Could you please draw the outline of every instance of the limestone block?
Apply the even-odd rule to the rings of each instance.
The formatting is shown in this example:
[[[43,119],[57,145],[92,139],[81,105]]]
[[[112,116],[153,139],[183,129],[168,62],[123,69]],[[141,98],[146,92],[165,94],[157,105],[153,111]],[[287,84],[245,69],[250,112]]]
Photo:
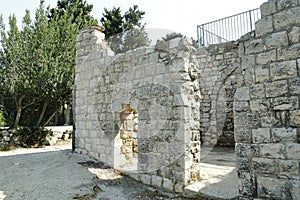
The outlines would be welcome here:
[[[182,193],[184,190],[184,185],[181,183],[176,183],[174,187],[175,192],[180,193]]]
[[[156,187],[162,187],[162,183],[163,179],[164,178],[154,175],[152,177],[152,185]]]
[[[245,101],[250,100],[249,87],[239,87],[241,88],[237,88],[234,98],[237,100]]]
[[[288,9],[288,8],[296,6],[298,4],[298,0],[287,0],[289,1],[285,0],[278,0],[277,3],[278,9],[279,11],[284,9]]]
[[[264,99],[265,97],[265,88],[263,84],[254,84],[250,86],[250,95],[252,99]]]
[[[240,143],[236,143],[236,153],[237,157],[245,157],[245,158],[249,157],[253,157],[258,156],[259,152],[258,151],[258,145],[256,144],[248,144]]]
[[[300,51],[300,43],[295,43],[297,44],[293,44],[293,45],[280,48],[277,49],[277,60],[280,61],[296,59],[299,57]]]
[[[300,95],[300,77],[296,77],[298,78],[290,79],[289,82],[290,83],[289,87],[291,94],[298,95]],[[300,62],[298,62],[298,66],[300,63]]]
[[[236,166],[238,170],[249,170],[250,165],[249,160],[248,158],[236,158]]]
[[[276,6],[275,1],[268,1],[264,3],[260,6],[261,12],[261,14],[263,18],[266,16],[268,16],[272,14],[276,13],[277,9],[276,11]]]
[[[238,102],[235,102],[233,103],[234,111],[239,112],[243,112],[248,111],[249,107],[249,103],[246,101],[242,101]]]
[[[276,116],[274,112],[264,112],[260,114],[261,120],[261,126],[264,127],[283,126],[282,125],[282,121],[281,123],[280,117]]]
[[[290,61],[288,61],[273,63],[270,66],[270,73],[273,80],[277,80],[290,78],[297,77],[297,68],[296,61],[294,60]]]
[[[275,173],[276,169],[276,163],[274,159],[259,158],[255,157],[256,158],[252,158],[251,167],[255,172],[260,173]]]
[[[244,171],[238,171],[238,185],[239,193],[243,195],[249,196],[253,196],[253,195],[256,190],[255,180],[254,176],[249,173],[250,172]]]
[[[278,13],[274,14],[274,26],[275,30],[280,30],[286,27],[288,27],[292,24],[296,24],[300,22],[300,8],[299,6],[297,7],[291,8],[287,10],[284,10]]]
[[[300,127],[300,110],[296,110],[294,111],[290,111],[289,120],[291,126]]]
[[[277,32],[269,35],[266,37],[266,41],[265,43],[268,49],[271,49],[284,46],[288,45],[288,39],[287,32],[285,31],[280,31],[282,32]]]
[[[253,143],[269,143],[270,141],[270,129],[268,128],[259,128],[257,129],[253,129],[252,132],[252,137]]]
[[[276,143],[274,144],[260,144],[260,155],[261,157],[270,158],[285,158],[284,153],[284,144]]]
[[[255,67],[255,82],[258,83],[267,82],[265,81],[269,80],[270,76],[269,78],[269,67],[258,65],[256,66]]]
[[[298,143],[286,143],[285,146],[286,146],[287,158],[290,159],[299,160],[300,154],[300,144]]]
[[[243,127],[245,126],[237,126],[234,128],[234,132],[235,142],[240,143],[251,143],[251,138],[252,138],[251,134],[251,130],[248,128]]]
[[[262,36],[268,33],[271,33],[273,30],[273,20],[272,16],[266,16],[262,18],[255,23],[255,28],[256,36]]]
[[[271,137],[273,142],[292,141],[296,141],[297,137],[297,130],[292,128],[273,128],[271,132]]]
[[[280,80],[282,81],[278,81],[269,83],[266,84],[266,97],[276,97],[286,95],[288,92],[288,85],[286,80]]]
[[[285,176],[291,179],[299,180],[299,164],[297,160],[276,160],[277,162],[277,170],[278,174]]]
[[[266,46],[262,40],[263,39],[254,39],[252,40],[246,41],[245,44],[245,50],[247,54],[259,53],[264,51],[266,50]]]
[[[268,100],[266,99],[252,99],[254,100],[250,101],[250,110],[253,112],[263,112],[267,111],[270,106],[270,104]]]
[[[163,186],[162,184],[163,188],[165,188],[169,190],[173,190],[174,189],[174,185],[172,181],[172,180],[165,178],[163,178]]]
[[[150,185],[151,185],[152,181],[150,180],[152,180],[152,176],[147,174],[140,174],[140,181],[145,184]]]
[[[259,175],[257,178],[257,185],[258,197],[266,199],[296,199],[293,197],[299,196],[299,189],[294,189],[297,188],[297,183],[296,185],[294,181],[288,181],[284,179],[280,179],[272,177],[270,177],[266,175]]]
[[[300,27],[296,27],[296,26],[292,28],[292,29],[288,34],[289,41],[291,44],[295,43],[299,43],[300,41]]]

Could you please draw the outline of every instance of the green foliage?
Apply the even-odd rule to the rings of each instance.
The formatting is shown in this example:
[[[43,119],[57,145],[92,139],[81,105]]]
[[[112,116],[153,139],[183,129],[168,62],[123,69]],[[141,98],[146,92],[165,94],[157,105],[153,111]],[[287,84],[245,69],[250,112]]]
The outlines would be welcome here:
[[[47,143],[46,136],[51,134],[52,132],[48,130],[45,130],[41,128],[33,127],[19,127],[14,131],[15,137],[17,137],[19,142],[20,143],[16,145],[27,148],[34,147],[41,147],[47,145]]]
[[[23,19],[23,30],[18,30],[16,19],[14,15],[10,16],[9,21],[9,31],[5,30],[2,17],[0,17],[0,40],[2,48],[0,52],[0,96],[4,109],[5,117],[9,123],[9,127],[26,126],[42,126],[64,102],[69,100],[72,94],[74,79],[76,46],[76,36],[80,28],[93,24],[95,21],[89,14],[92,8],[92,5],[87,5],[85,1],[77,0],[63,0],[58,2],[58,7],[50,10],[50,8],[44,9],[43,0],[41,2],[35,13],[35,19],[31,20],[29,11],[27,11]]]
[[[176,38],[182,38],[183,36],[181,33],[173,32],[172,33],[166,34],[166,36],[162,38],[164,41],[169,41]]]
[[[140,47],[149,45],[150,41],[146,32],[145,31],[145,24],[142,24],[141,21],[145,13],[145,12],[139,10],[137,5],[134,5],[133,8],[129,8],[129,9],[123,16],[120,8],[114,8],[110,11],[105,8],[104,11],[103,16],[100,21],[105,28],[104,32],[112,50],[117,53],[121,53]]]

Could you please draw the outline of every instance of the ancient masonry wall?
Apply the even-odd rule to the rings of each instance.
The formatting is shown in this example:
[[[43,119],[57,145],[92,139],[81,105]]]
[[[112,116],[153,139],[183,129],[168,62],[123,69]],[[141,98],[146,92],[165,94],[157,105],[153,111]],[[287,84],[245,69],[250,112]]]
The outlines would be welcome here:
[[[255,31],[244,36],[238,41],[201,48],[196,51],[187,39],[175,39],[167,43],[159,41],[155,47],[141,48],[115,56],[106,45],[103,34],[93,29],[82,30],[77,38],[77,59],[75,88],[75,97],[76,151],[88,154],[129,174],[144,183],[182,192],[184,186],[199,179],[200,139],[203,147],[217,145],[235,146],[240,199],[300,199],[300,62],[300,0],[270,0],[261,6],[262,19],[257,22]]]
[[[224,146],[235,146],[234,133],[233,104],[235,91],[240,81],[239,79],[242,72],[240,65],[241,60],[238,53],[238,42],[229,42],[223,44],[211,45],[208,47],[199,48],[197,52],[197,57],[199,64],[199,82],[201,94],[200,111],[200,120],[201,138],[202,146],[213,146],[217,144]]]
[[[198,81],[197,60],[195,54],[195,50],[187,39],[174,39],[167,43],[159,41],[154,47],[138,49],[114,56],[104,41],[104,34],[92,28],[81,30],[77,38],[77,60],[75,86],[76,107],[75,112],[76,136],[76,151],[88,154],[128,174],[144,183],[155,186],[162,187],[179,192],[183,191],[184,186],[199,179],[200,175],[199,166],[200,154],[199,110],[200,94]]]
[[[236,143],[237,167],[239,182],[239,192],[243,199],[250,199],[253,197],[263,199],[300,199],[300,182],[299,178],[300,150],[299,132],[300,124],[300,109],[299,105],[300,87],[300,0],[270,0],[261,6],[262,19],[256,22],[255,37],[246,41],[242,41],[239,45],[239,50],[242,60],[241,67],[243,70],[242,77],[243,83],[238,85],[235,95],[234,110],[234,123],[236,138]]]

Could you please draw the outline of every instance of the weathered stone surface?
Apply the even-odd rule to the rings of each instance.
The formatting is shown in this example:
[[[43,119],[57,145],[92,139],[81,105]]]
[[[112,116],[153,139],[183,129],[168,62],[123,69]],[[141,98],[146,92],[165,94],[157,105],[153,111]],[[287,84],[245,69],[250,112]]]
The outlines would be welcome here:
[[[270,66],[270,73],[273,80],[277,80],[291,78],[297,77],[297,70],[296,61],[292,61],[294,60],[290,61],[286,61],[278,63],[272,63]]]
[[[300,110],[296,110],[294,111],[290,111],[289,119],[290,121],[290,125],[293,126],[300,128]]]
[[[281,80],[283,81],[278,81],[270,83],[267,83],[266,86],[266,97],[276,97],[286,95],[288,92],[288,84],[286,80]]]
[[[266,67],[259,65],[255,67],[255,79],[256,83],[264,82],[265,81],[269,80],[270,76],[269,75],[269,67]]]
[[[277,142],[292,141],[296,141],[297,135],[297,130],[292,128],[273,128],[271,132],[272,143],[273,142]]]
[[[292,94],[296,95],[300,95],[300,77],[298,77],[296,78],[292,79],[288,82],[290,82],[289,89],[291,93]],[[300,62],[298,62],[298,66],[299,64]]]
[[[261,12],[261,14],[263,17],[268,16],[272,14],[276,13],[277,9],[276,10],[276,5],[274,1],[268,1],[264,3],[260,6]]]
[[[287,158],[290,159],[299,160],[300,150],[300,144],[298,143],[286,143],[285,146],[286,146]]]
[[[288,43],[288,37],[286,31],[281,31],[283,32],[279,32],[273,33],[271,34],[266,37],[266,43],[265,43],[268,49],[271,49],[279,47],[286,46]]]
[[[257,185],[258,193],[258,197],[263,198],[270,198],[270,199],[275,197],[279,199],[289,199],[290,195],[291,197],[290,190],[290,184],[285,180],[280,179],[276,179],[272,177],[264,176],[258,176],[257,179]]]
[[[271,173],[275,173],[276,169],[276,163],[274,159],[257,158],[255,157],[256,158],[252,158],[251,166],[254,171],[260,174]]]
[[[264,35],[273,31],[273,23],[272,16],[267,16],[257,21],[255,25],[255,30],[257,35],[260,36]],[[272,8],[269,6],[263,6],[265,10],[266,13],[262,13],[265,15],[270,13]]]
[[[270,129],[268,128],[259,128],[257,129],[253,129],[252,132],[252,137],[253,143],[269,143],[270,141]]]
[[[284,144],[281,144],[277,143],[275,144],[260,144],[260,155],[261,157],[272,158],[280,158],[284,159],[285,158],[284,151]]]
[[[299,180],[299,170],[300,170],[299,166],[299,162],[295,160],[294,161],[290,160],[277,160],[277,168],[278,174],[282,175],[291,179]]]
[[[292,110],[298,107],[299,104],[298,99],[297,97],[277,97],[279,98],[275,98],[271,99],[271,103],[273,107],[274,110]]]
[[[237,89],[234,97],[236,100],[240,100],[245,101],[250,100],[249,87],[242,87]]]

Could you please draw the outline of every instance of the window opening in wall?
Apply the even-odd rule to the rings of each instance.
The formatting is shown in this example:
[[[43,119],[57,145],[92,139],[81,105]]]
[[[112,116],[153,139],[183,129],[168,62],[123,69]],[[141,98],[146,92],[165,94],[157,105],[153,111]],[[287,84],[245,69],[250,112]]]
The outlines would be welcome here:
[[[130,104],[123,103],[121,109],[115,113],[117,126],[117,134],[114,141],[114,164],[116,169],[128,171],[137,170],[138,144],[138,114],[137,110],[131,107]]]

